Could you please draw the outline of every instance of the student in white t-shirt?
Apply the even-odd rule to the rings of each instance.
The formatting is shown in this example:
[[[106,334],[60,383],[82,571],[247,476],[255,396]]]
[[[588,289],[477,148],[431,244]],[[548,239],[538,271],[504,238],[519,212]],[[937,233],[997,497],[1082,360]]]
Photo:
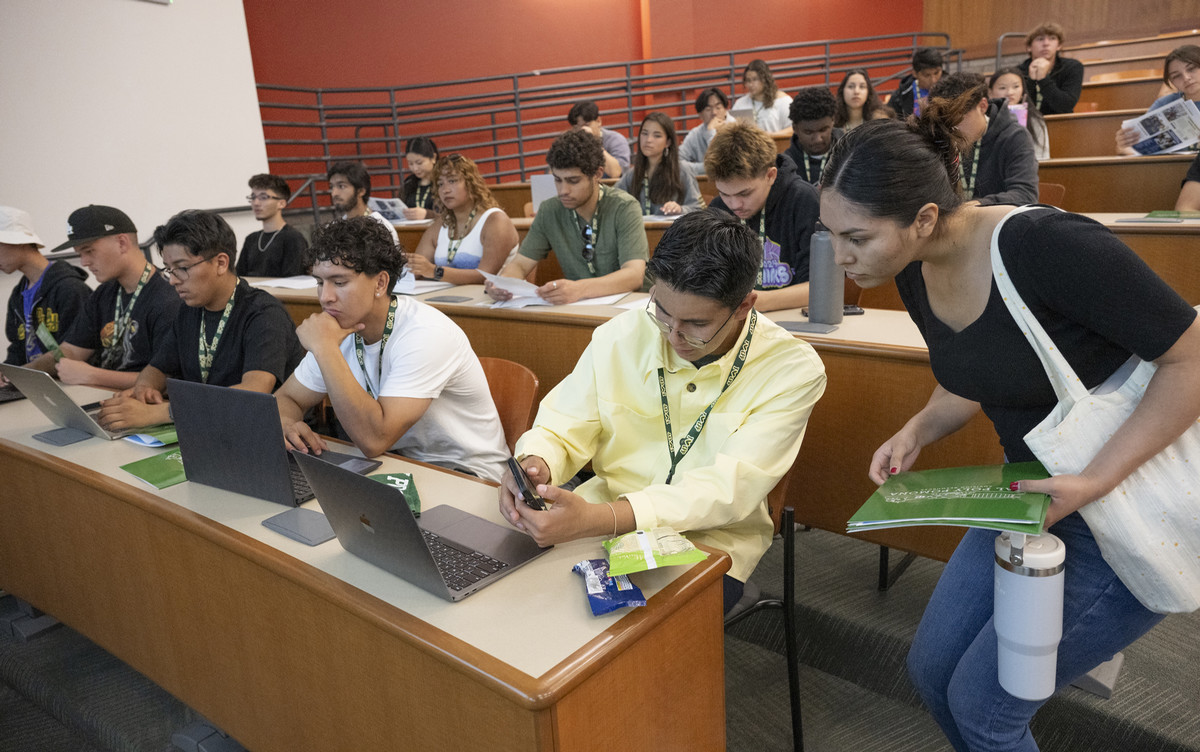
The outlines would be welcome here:
[[[389,449],[409,457],[492,480],[499,480],[507,451],[502,427],[483,371],[463,331],[440,311],[412,299],[389,292],[403,269],[403,255],[380,224],[367,216],[335,221],[315,230],[306,259],[317,282],[322,313],[312,315],[297,327],[297,335],[308,354],[276,394],[287,446],[300,451],[320,453],[327,445],[302,419],[305,412],[328,396],[343,430],[365,456],[375,456]]]
[[[792,126],[789,116],[789,108],[792,101],[792,97],[780,91],[767,63],[759,58],[748,63],[743,73],[743,85],[746,93],[735,101],[732,111],[753,110],[756,125],[772,136],[788,137],[792,136]]]

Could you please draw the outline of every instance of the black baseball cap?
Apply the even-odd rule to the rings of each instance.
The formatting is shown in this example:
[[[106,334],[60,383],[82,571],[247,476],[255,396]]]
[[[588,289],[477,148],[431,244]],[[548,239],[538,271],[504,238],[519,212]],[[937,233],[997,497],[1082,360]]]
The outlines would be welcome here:
[[[131,219],[122,211],[113,207],[98,205],[90,205],[73,211],[69,216],[67,230],[68,240],[50,251],[55,252],[104,237],[126,233],[136,233],[137,229]]]

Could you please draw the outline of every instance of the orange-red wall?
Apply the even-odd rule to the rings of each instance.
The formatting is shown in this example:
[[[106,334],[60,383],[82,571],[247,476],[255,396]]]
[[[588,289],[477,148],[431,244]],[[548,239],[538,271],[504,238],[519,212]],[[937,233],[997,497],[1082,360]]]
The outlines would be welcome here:
[[[546,68],[705,52],[822,39],[916,31],[921,27],[923,0],[682,0],[437,0],[243,0],[257,82],[308,87],[388,86],[522,72]]]

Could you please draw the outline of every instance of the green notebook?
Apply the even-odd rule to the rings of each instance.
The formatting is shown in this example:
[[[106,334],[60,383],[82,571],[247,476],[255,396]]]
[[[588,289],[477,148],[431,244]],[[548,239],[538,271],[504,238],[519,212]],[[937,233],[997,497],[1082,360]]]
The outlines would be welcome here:
[[[411,474],[405,473],[380,473],[367,476],[372,479],[400,490],[413,513],[416,518],[421,516],[421,505],[418,493]]]
[[[184,470],[180,449],[175,448],[141,460],[122,465],[121,468],[158,489],[162,489],[183,482],[187,480]]]
[[[919,525],[948,525],[985,528],[1039,534],[1051,499],[1046,494],[1010,491],[1012,481],[1046,478],[1050,476],[1038,461],[998,465],[950,468],[901,473],[893,476],[879,488],[847,522],[847,533]]]
[[[1155,210],[1148,213],[1145,218],[1150,219],[1162,218],[1163,219],[1200,219],[1200,211]]]

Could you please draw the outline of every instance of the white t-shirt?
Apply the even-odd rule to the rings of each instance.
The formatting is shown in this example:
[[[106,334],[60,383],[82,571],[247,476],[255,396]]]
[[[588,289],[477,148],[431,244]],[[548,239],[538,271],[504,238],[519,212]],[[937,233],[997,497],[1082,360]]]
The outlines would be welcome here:
[[[760,101],[751,99],[750,95],[743,95],[736,100],[731,110],[753,109],[755,116],[757,126],[769,133],[785,129],[791,126],[789,111],[792,97],[780,92],[771,107],[765,107]]]
[[[379,369],[380,341],[364,347],[364,359],[376,397],[396,397],[433,399],[423,416],[393,445],[392,450],[410,458],[447,467],[467,470],[482,478],[499,482],[508,453],[504,434],[485,376],[465,334],[453,321],[436,309],[405,296],[399,296],[394,327],[387,344],[381,377]],[[293,373],[303,387],[325,395],[328,391],[315,357],[309,352]],[[359,366],[352,336],[346,336],[339,348],[360,386],[365,386],[363,370]]]

